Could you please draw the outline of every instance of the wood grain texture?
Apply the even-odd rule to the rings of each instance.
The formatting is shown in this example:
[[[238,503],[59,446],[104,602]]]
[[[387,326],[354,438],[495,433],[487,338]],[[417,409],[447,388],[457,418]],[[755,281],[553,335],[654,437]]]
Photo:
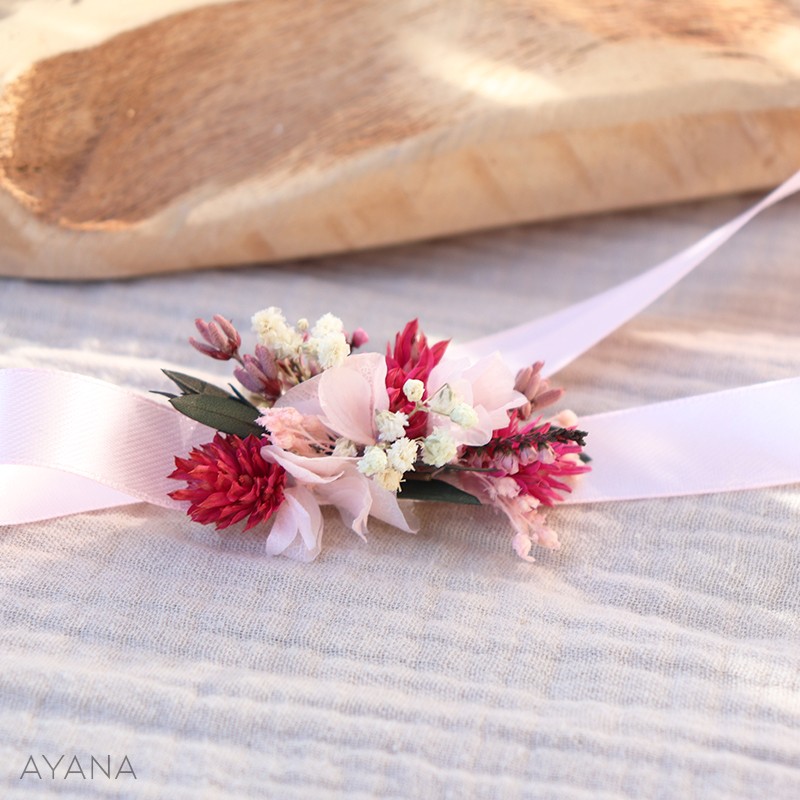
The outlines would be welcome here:
[[[151,2],[123,12],[106,0],[29,0],[24,4],[0,2],[0,273],[30,277],[95,278],[282,259],[361,248],[552,217],[767,187],[800,167],[800,0],[720,0],[682,4],[515,1],[370,3],[347,0],[301,3],[296,0],[241,0],[225,3]]]

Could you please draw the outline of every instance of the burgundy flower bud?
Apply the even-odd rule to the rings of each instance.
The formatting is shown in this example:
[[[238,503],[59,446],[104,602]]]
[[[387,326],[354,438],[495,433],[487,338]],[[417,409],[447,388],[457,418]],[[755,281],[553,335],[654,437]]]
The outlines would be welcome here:
[[[232,347],[235,352],[241,345],[241,336],[233,325],[232,322],[217,314],[213,318],[216,323],[219,327],[229,343],[229,347]]]
[[[348,342],[352,349],[356,349],[366,344],[369,340],[368,334],[361,328],[357,328],[348,339]]]
[[[192,337],[189,337],[189,342],[194,348],[205,355],[218,360],[229,360],[230,356],[220,352],[214,347],[201,342],[199,342]]]
[[[540,372],[544,362],[537,362],[531,366],[520,369],[516,377],[514,388],[529,400],[533,398],[538,390],[541,380]]]
[[[255,350],[255,356],[247,354],[243,356],[243,367],[239,367],[234,370],[235,377],[249,390],[272,400],[277,399],[281,394],[281,384],[277,365],[273,354],[270,349],[260,343]]]
[[[241,344],[241,337],[230,321],[226,320],[220,315],[215,315],[212,322],[207,322],[200,318],[195,319],[195,324],[199,333],[207,343],[199,342],[193,338],[189,339],[190,344],[202,353],[218,360],[228,360],[235,356]]]
[[[547,388],[532,398],[531,402],[535,411],[554,404],[563,396],[564,392],[562,388]]]
[[[279,372],[276,360],[271,349],[264,345],[258,344],[255,349],[255,356],[262,372],[271,380],[277,380],[279,376]]]

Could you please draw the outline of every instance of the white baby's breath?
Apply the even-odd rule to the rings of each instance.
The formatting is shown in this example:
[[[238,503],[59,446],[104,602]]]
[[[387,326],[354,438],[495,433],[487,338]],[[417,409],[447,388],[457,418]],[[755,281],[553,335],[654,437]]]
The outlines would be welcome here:
[[[402,473],[408,472],[412,469],[417,457],[418,443],[414,440],[403,437],[392,443],[387,452],[388,461],[392,468]]]
[[[343,323],[341,319],[330,313],[326,313],[317,320],[311,332],[312,337],[323,338],[333,333],[343,333]]]
[[[292,358],[296,357],[302,344],[302,336],[294,329],[288,325],[283,314],[279,308],[273,306],[258,312],[252,316],[252,326],[261,343],[270,349],[277,359]]]
[[[422,460],[426,464],[437,467],[441,467],[453,460],[457,454],[457,446],[455,441],[449,433],[441,427],[429,435],[423,440]]]
[[[395,493],[399,490],[403,476],[402,472],[392,469],[388,469],[375,475],[375,480],[384,488]]]
[[[386,454],[382,448],[378,446],[369,446],[362,457],[357,463],[357,467],[360,472],[368,477],[385,471],[388,467],[388,459]]]
[[[404,394],[408,400],[415,403],[420,401],[424,395],[425,387],[424,383],[420,380],[416,379],[409,379],[404,382],[403,389]]]
[[[310,336],[304,346],[305,351],[318,361],[320,367],[324,370],[341,365],[350,353],[350,347],[345,337],[342,320],[332,314],[328,313],[318,319],[311,330]]]
[[[332,367],[341,365],[350,353],[350,348],[343,333],[334,333],[321,338],[312,338],[309,342],[312,350],[322,369],[329,369]]]
[[[342,457],[353,457],[357,455],[358,450],[354,442],[346,438],[342,437],[336,440],[332,454],[333,456]]]
[[[478,414],[473,407],[466,403],[461,402],[455,405],[449,415],[451,420],[458,425],[464,428],[471,428],[477,425],[479,420]]]
[[[379,434],[378,439],[385,442],[392,442],[404,436],[405,428],[408,422],[408,416],[402,412],[393,412],[386,410],[376,412],[375,417],[375,423]]]
[[[431,411],[447,416],[450,414],[458,401],[457,397],[448,384],[445,384],[430,400],[428,404]]]

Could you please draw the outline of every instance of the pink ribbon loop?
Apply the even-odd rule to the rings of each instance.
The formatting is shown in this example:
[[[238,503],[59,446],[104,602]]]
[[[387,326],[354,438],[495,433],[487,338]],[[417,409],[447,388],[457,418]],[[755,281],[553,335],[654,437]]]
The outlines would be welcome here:
[[[176,487],[165,477],[172,471],[174,455],[187,453],[192,446],[210,440],[214,432],[174,411],[165,403],[87,376],[49,370],[7,369],[0,372],[0,495],[3,499],[0,514],[1,524],[13,524],[142,501],[166,507],[179,507],[166,494]]]

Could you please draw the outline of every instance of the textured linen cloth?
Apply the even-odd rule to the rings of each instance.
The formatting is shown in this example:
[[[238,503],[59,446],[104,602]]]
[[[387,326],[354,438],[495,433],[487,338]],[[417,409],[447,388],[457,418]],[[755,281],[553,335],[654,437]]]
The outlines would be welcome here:
[[[508,523],[490,509],[421,504],[422,531],[411,536],[376,523],[366,545],[327,512],[323,552],[311,565],[263,556],[264,533],[222,532],[193,524],[183,513],[138,505],[1,530],[0,769],[3,797],[258,798],[739,798],[800,797],[800,486],[719,495],[558,508],[549,516],[564,545],[560,551],[539,550],[533,566],[512,555]],[[735,199],[557,223],[307,263],[83,285],[0,282],[0,364],[74,370],[142,390],[168,388],[161,366],[228,378],[228,366],[206,360],[186,345],[194,317],[222,313],[246,331],[251,313],[274,303],[292,319],[336,312],[350,329],[363,324],[377,350],[414,315],[430,336],[464,340],[545,314],[629,278],[680,249],[745,207],[753,198]],[[795,198],[767,212],[654,306],[556,376],[576,413],[592,413],[800,374],[800,242],[796,235],[800,204]],[[112,760],[112,779],[89,775],[90,756]],[[714,452],[687,452],[686,458],[717,469]],[[782,424],[755,407],[749,425]],[[75,755],[88,776],[63,775]],[[32,754],[42,774],[20,777]],[[136,777],[114,774],[126,755]],[[53,778],[45,765],[65,755]]]

